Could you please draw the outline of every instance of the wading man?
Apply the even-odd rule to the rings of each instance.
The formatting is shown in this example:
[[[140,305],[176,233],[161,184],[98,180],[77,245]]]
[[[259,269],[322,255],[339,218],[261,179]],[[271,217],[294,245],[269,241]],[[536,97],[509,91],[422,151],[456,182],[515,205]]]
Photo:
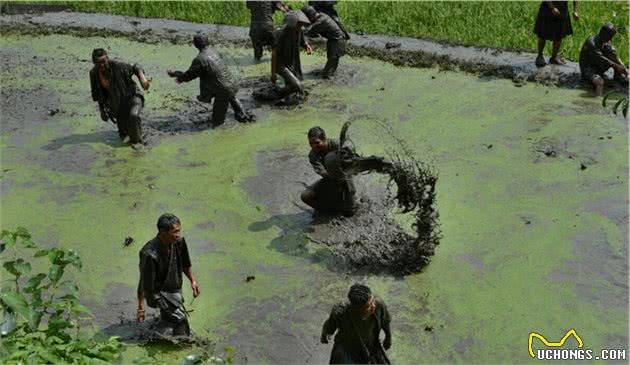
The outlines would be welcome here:
[[[143,69],[137,64],[131,64],[109,59],[106,50],[99,48],[92,51],[92,59],[94,66],[90,72],[90,76],[92,99],[98,103],[102,121],[111,120],[117,124],[119,136],[123,139],[128,136],[134,147],[142,143],[142,132],[140,114],[144,105],[144,97],[141,91],[131,77],[136,76],[145,90],[149,90],[150,82],[145,76]]]
[[[209,41],[207,37],[203,35],[195,35],[193,39],[194,46],[199,50],[199,54],[194,58],[191,65],[187,71],[167,71],[168,75],[175,78],[177,83],[188,82],[198,78],[200,79],[200,94],[198,97],[198,101],[210,103],[214,97],[212,110],[211,123],[214,127],[224,123],[228,105],[231,105],[234,111],[236,119],[240,122],[247,122],[251,121],[251,117],[244,111],[240,102],[236,97],[238,86],[236,80],[220,57],[209,45]]]
[[[301,82],[303,78],[300,59],[300,47],[304,48],[308,54],[312,54],[312,48],[305,40],[302,30],[302,26],[310,24],[309,19],[299,10],[297,11],[291,11],[286,14],[283,27],[277,30],[275,34],[274,46],[272,51],[271,74],[271,80],[275,85],[278,74],[284,79],[284,87],[277,91],[279,97],[283,98],[294,93],[303,94],[303,86]]]
[[[381,157],[375,156],[362,157],[357,155],[350,143],[342,142],[342,146],[336,139],[328,139],[324,130],[318,126],[310,129],[307,134],[308,140],[311,150],[308,156],[311,164],[315,172],[323,178],[306,188],[301,195],[301,200],[319,212],[330,213],[340,213],[346,216],[353,216],[358,209],[355,186],[353,180],[353,176],[361,172],[374,170],[382,173],[392,165]]]
[[[251,19],[249,35],[254,49],[254,56],[256,60],[260,60],[263,54],[263,46],[272,46],[274,42],[274,34],[275,30],[273,22],[273,14],[277,9],[285,13],[290,9],[281,1],[246,1],[246,6],[249,10],[251,14]]]
[[[321,342],[327,344],[331,336],[336,332],[333,348],[331,352],[330,364],[391,364],[385,352],[391,347],[390,315],[385,304],[373,296],[369,287],[359,284],[354,284],[350,289],[348,295],[349,303],[334,305],[329,317],[324,323],[321,336]],[[381,330],[385,335],[382,345],[379,338]]]
[[[301,11],[308,17],[311,24],[305,34],[308,38],[316,38],[321,36],[327,40],[327,62],[322,72],[322,77],[327,79],[334,75],[337,69],[339,63],[339,59],[346,53],[346,35],[340,25],[327,14],[317,12],[313,6],[306,6]]]
[[[163,335],[182,336],[190,336],[190,330],[185,309],[183,305],[182,284],[182,272],[190,280],[193,296],[196,297],[201,293],[192,271],[186,240],[181,235],[181,224],[179,219],[170,213],[160,216],[157,223],[158,233],[156,237],[145,244],[140,253],[140,278],[138,288],[138,300],[137,321],[142,322],[145,318],[144,300],[149,307],[160,309],[160,320],[157,324],[157,332]]]
[[[618,56],[614,46],[610,43],[617,31],[613,24],[607,22],[600,30],[598,34],[590,37],[586,40],[581,49],[579,62],[582,78],[593,85],[597,96],[602,96],[605,84],[604,73],[612,67],[614,71],[614,78],[620,82],[624,83],[628,83],[628,70]]]

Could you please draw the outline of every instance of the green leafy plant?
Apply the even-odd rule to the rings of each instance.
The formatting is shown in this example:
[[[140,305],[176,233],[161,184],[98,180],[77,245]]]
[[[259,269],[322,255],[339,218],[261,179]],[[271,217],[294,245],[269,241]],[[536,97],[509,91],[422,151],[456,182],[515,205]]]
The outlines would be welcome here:
[[[124,346],[116,337],[110,337],[107,341],[101,342],[94,339],[80,337],[81,322],[90,320],[91,312],[78,301],[79,288],[73,280],[63,280],[64,274],[68,268],[82,269],[81,257],[74,251],[58,248],[44,249],[32,241],[30,233],[24,227],[19,227],[14,231],[3,230],[0,236],[0,252],[2,256],[3,278],[0,291],[0,303],[3,314],[0,327],[1,336],[0,351],[0,363],[60,363],[83,364],[108,363],[119,360]],[[47,272],[38,272],[34,268],[47,267]]]
[[[611,91],[604,96],[602,100],[602,106],[606,108],[608,99],[615,98],[619,98],[613,107],[614,114],[617,114],[620,109],[623,115],[623,116],[627,118],[629,103],[628,95],[617,91]]]

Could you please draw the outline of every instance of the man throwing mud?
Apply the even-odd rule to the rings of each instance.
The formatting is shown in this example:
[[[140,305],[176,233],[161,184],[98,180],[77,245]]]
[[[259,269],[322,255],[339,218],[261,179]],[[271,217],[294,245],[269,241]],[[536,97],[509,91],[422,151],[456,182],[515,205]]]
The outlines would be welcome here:
[[[254,49],[254,56],[257,61],[262,58],[264,46],[272,46],[274,42],[274,34],[275,30],[273,22],[273,14],[277,9],[285,13],[290,9],[281,1],[246,1],[246,6],[249,10],[251,14],[251,19],[249,35]]]
[[[364,157],[358,156],[350,144],[342,139],[341,143],[334,139],[327,139],[325,131],[321,127],[317,126],[310,129],[307,135],[311,150],[308,157],[313,169],[323,178],[306,188],[301,195],[301,201],[318,211],[328,213],[340,213],[346,216],[351,216],[355,214],[358,208],[355,195],[356,191],[353,180],[353,176],[361,172],[370,170],[383,171],[391,165],[382,158],[374,156]]]
[[[150,83],[145,76],[143,69],[137,64],[130,64],[109,59],[106,50],[99,48],[92,51],[92,59],[94,66],[90,72],[92,100],[98,102],[101,118],[104,121],[112,120],[118,127],[119,135],[122,141],[128,136],[131,144],[135,147],[142,143],[142,132],[140,114],[144,105],[144,96],[131,77],[135,74],[145,91],[149,89]]]
[[[339,23],[334,20],[327,14],[317,12],[313,6],[306,6],[301,10],[309,19],[311,25],[306,32],[305,35],[310,38],[316,38],[321,36],[327,40],[327,62],[322,72],[322,78],[327,79],[334,75],[337,69],[339,63],[339,59],[346,53],[346,39],[349,38]]]
[[[321,336],[321,343],[327,344],[331,336],[337,331],[331,353],[330,364],[391,364],[385,351],[391,347],[390,315],[385,304],[373,296],[369,287],[359,284],[354,284],[350,289],[348,295],[349,303],[341,303],[334,306],[329,317],[324,323]],[[386,335],[381,345],[379,337],[381,330]]]
[[[597,96],[602,96],[605,85],[604,74],[611,66],[614,70],[614,78],[622,83],[628,83],[628,70],[618,56],[614,46],[610,43],[617,31],[613,24],[607,23],[602,27],[597,35],[592,36],[586,40],[581,50],[580,55],[579,62],[582,78],[594,86]]]
[[[286,14],[283,27],[277,30],[275,34],[275,40],[272,52],[271,73],[271,81],[275,84],[277,80],[277,75],[280,75],[284,81],[285,86],[277,91],[279,98],[283,98],[291,94],[297,93],[302,96],[304,90],[301,82],[303,78],[300,59],[300,47],[304,48],[308,54],[312,54],[312,48],[305,40],[302,30],[302,26],[310,24],[309,19],[299,10],[297,11],[291,11]]]
[[[214,103],[212,108],[211,125],[216,126],[224,123],[228,105],[231,105],[234,111],[236,119],[240,122],[248,122],[253,121],[252,117],[245,112],[240,102],[236,97],[238,89],[238,85],[236,80],[220,57],[209,45],[210,43],[207,37],[203,35],[195,35],[193,39],[193,44],[199,51],[188,70],[184,72],[180,71],[167,71],[168,75],[175,78],[177,83],[188,82],[198,78],[200,79],[200,94],[198,97],[198,101],[210,103],[214,97]]]
[[[138,288],[138,300],[137,321],[142,322],[145,318],[144,302],[146,298],[147,306],[160,309],[160,319],[155,328],[160,335],[189,336],[190,332],[186,311],[183,305],[184,299],[181,291],[182,285],[182,272],[190,280],[194,298],[199,295],[200,290],[193,274],[186,241],[181,235],[181,224],[179,219],[170,213],[160,216],[157,223],[158,235],[153,239],[146,243],[140,252],[140,278]]]

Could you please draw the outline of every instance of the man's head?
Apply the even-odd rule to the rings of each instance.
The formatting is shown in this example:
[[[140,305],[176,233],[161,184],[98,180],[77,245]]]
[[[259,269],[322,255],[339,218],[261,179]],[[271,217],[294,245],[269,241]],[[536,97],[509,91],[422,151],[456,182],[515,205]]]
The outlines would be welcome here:
[[[296,11],[290,11],[285,15],[284,22],[288,27],[297,30],[301,29],[305,25],[310,25],[310,21],[302,11],[298,10]]]
[[[319,153],[327,152],[328,145],[325,132],[320,126],[316,126],[309,129],[308,134],[308,140],[312,150]]]
[[[599,35],[600,41],[604,43],[610,41],[614,36],[617,32],[617,30],[615,26],[611,23],[607,23],[602,26],[602,27],[599,32]]]
[[[198,34],[193,37],[193,43],[195,47],[199,50],[201,50],[205,48],[210,44],[209,40],[206,36],[201,34]]]
[[[301,9],[302,13],[304,13],[311,23],[312,23],[317,19],[318,15],[318,14],[314,7],[312,6],[306,6]]]
[[[108,58],[106,50],[102,48],[97,48],[92,51],[92,62],[102,70],[106,70],[108,67]]]
[[[181,223],[178,217],[170,213],[166,213],[159,217],[157,224],[158,234],[160,241],[166,244],[173,244],[181,238]]]
[[[369,287],[361,284],[353,284],[348,293],[348,298],[351,304],[353,309],[356,313],[362,317],[366,317],[374,313],[375,309],[375,303],[374,298]]]

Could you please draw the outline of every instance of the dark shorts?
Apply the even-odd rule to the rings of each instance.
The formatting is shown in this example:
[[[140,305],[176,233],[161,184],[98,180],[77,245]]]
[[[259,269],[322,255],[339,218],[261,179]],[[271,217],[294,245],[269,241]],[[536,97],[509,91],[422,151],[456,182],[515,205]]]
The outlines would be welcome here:
[[[265,23],[259,24],[252,23],[250,26],[250,30],[249,35],[252,41],[258,46],[272,46],[274,43],[274,34],[275,30],[273,24],[269,24]]]

